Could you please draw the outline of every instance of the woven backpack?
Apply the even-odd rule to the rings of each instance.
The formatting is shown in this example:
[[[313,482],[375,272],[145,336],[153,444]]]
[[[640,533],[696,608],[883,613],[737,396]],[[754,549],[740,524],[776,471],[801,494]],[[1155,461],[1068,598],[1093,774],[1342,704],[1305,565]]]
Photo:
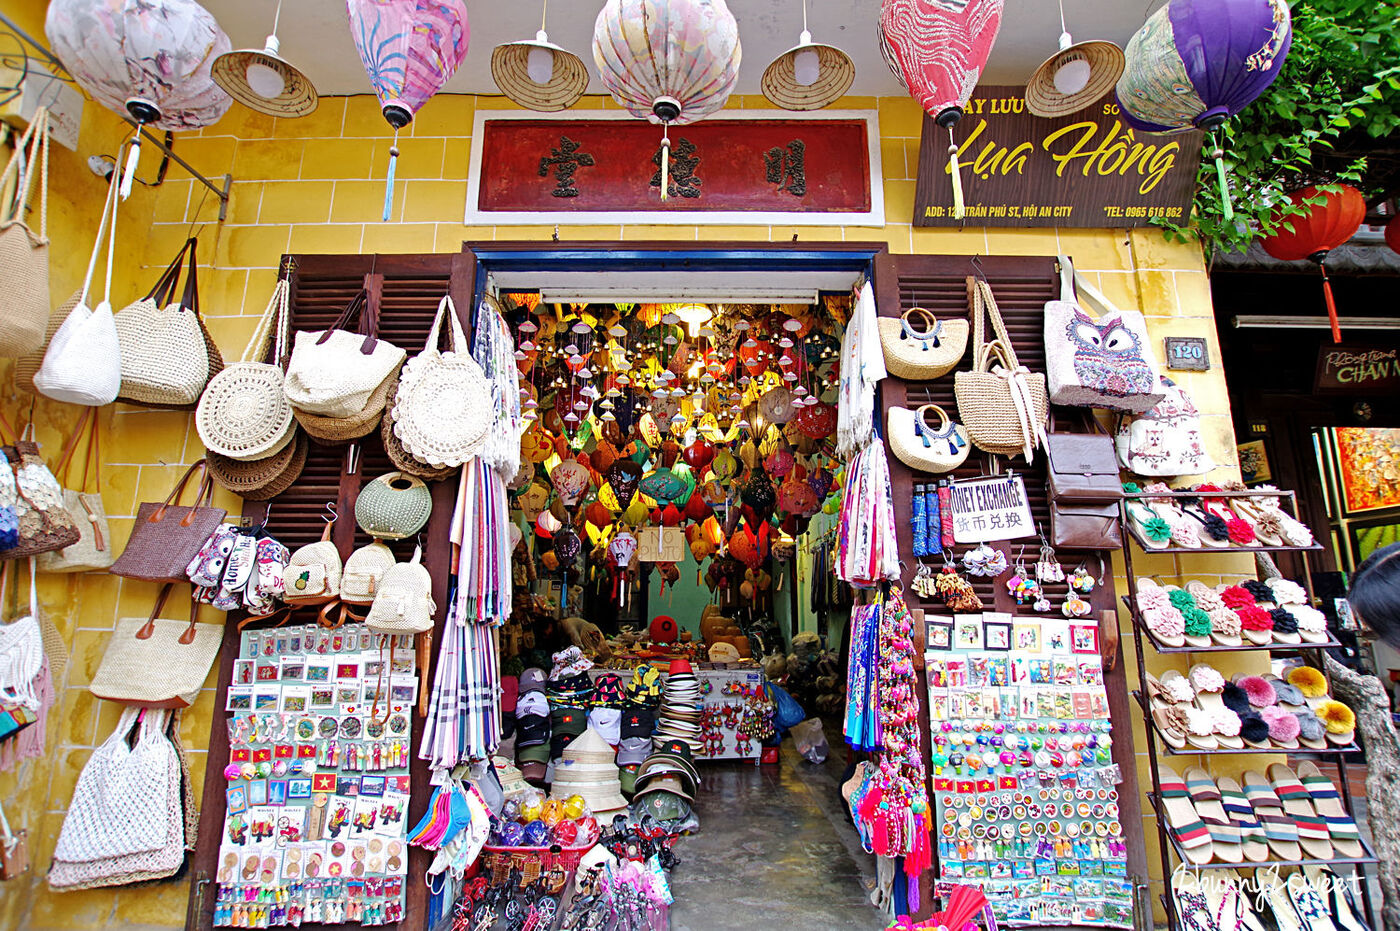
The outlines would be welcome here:
[[[340,595],[342,602],[358,605],[372,605],[382,584],[383,578],[396,561],[393,553],[386,544],[377,541],[355,550],[346,561],[341,579]]]
[[[432,580],[428,571],[421,563],[421,547],[416,547],[411,562],[396,564],[385,573],[366,620],[366,624],[374,633],[392,635],[421,633],[433,629],[436,606],[431,594]]]
[[[339,551],[330,539],[334,518],[327,521],[321,538],[318,542],[302,546],[292,553],[283,572],[283,598],[290,605],[315,605],[333,602],[339,597],[343,566]]]

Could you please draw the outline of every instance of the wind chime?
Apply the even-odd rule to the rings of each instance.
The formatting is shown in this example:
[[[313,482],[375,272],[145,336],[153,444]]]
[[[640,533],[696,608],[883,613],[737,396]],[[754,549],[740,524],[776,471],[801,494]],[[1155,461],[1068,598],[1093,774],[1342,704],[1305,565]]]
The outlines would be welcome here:
[[[660,195],[663,202],[669,198],[670,127],[694,122],[724,107],[737,82],[741,53],[737,25],[724,0],[607,0],[595,23],[593,52],[603,85],[620,105],[636,116],[663,125],[660,159]]]
[[[353,39],[373,89],[380,102],[385,119],[394,130],[394,142],[391,148],[382,220],[388,221],[391,214],[400,129],[408,125],[422,106],[447,84],[467,54],[470,32],[467,11],[464,0],[347,0],[347,10]]]

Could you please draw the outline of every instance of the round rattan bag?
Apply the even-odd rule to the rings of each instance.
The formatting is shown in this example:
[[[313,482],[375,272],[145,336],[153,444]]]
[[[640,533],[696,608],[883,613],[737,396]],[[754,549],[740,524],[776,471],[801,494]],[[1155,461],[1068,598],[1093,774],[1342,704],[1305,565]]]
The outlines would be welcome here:
[[[296,420],[308,434],[324,445],[335,445],[349,442],[372,433],[379,424],[388,400],[397,388],[399,380],[396,370],[379,385],[371,395],[363,411],[353,416],[342,418],[328,417],[293,409],[293,414]]]
[[[209,382],[200,398],[195,415],[195,425],[201,440],[210,452],[235,460],[248,461],[267,458],[284,449],[290,443],[295,427],[291,406],[284,393],[284,373],[279,363],[284,353],[288,292],[287,281],[283,279],[278,281],[268,306],[239,363],[228,365]],[[274,365],[256,361],[264,356],[270,339],[274,348]]]
[[[394,430],[394,422],[391,411],[386,410],[380,424],[380,434],[386,453],[394,467],[401,472],[429,481],[439,481],[451,476],[458,470],[454,467],[433,467],[416,459],[405,451]]]
[[[473,458],[486,441],[493,416],[490,386],[476,361],[471,357],[467,341],[450,297],[443,296],[423,351],[405,364],[390,410],[395,434],[407,453],[433,467],[456,467]],[[445,353],[438,349],[438,340],[444,314],[448,317],[450,327],[449,348]]]
[[[261,460],[241,461],[210,452],[207,456],[209,474],[216,483],[246,500],[257,501],[269,500],[288,490],[300,476],[305,466],[310,445],[306,435],[297,433],[293,441],[276,454]]]
[[[432,510],[431,493],[422,479],[399,472],[391,472],[380,476],[364,486],[357,497],[355,508],[357,522],[361,529],[374,538],[396,540],[408,538],[419,532],[426,525]]]

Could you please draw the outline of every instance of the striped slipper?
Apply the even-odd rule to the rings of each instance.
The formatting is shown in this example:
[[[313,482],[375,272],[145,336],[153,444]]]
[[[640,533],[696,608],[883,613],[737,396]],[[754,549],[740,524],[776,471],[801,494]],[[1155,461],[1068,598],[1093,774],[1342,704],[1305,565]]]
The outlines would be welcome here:
[[[1309,794],[1316,811],[1324,820],[1329,831],[1331,843],[1341,857],[1358,858],[1365,856],[1365,851],[1355,822],[1344,809],[1335,786],[1312,761],[1304,761],[1296,765],[1296,774]]]
[[[1238,782],[1228,777],[1219,777],[1215,781],[1220,793],[1222,807],[1239,831],[1244,859],[1250,862],[1261,862],[1267,859],[1269,854],[1265,831],[1257,819]]]
[[[1230,819],[1222,805],[1222,794],[1208,772],[1201,767],[1193,766],[1185,770],[1186,784],[1196,811],[1201,821],[1205,824],[1210,835],[1216,859],[1231,863],[1240,863],[1244,860],[1239,829]]]
[[[1295,773],[1285,765],[1276,763],[1269,766],[1267,772],[1276,793],[1281,800],[1285,811],[1296,824],[1300,843],[1309,857],[1321,860],[1328,860],[1334,856],[1327,822],[1315,812],[1309,792],[1298,779]]]
[[[1201,865],[1211,861],[1215,854],[1210,831],[1202,821],[1193,805],[1185,782],[1182,777],[1169,767],[1159,766],[1161,781],[1161,807],[1168,824],[1168,831],[1179,846],[1185,859],[1192,864]]]
[[[1242,776],[1246,797],[1258,821],[1264,830],[1267,843],[1277,859],[1296,860],[1301,858],[1297,825],[1285,812],[1281,802],[1266,777],[1256,771],[1246,771]]]

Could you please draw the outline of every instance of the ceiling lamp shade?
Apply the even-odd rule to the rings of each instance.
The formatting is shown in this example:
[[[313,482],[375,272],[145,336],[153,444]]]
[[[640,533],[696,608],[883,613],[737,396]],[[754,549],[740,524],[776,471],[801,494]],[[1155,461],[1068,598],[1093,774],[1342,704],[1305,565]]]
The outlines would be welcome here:
[[[1215,129],[1256,99],[1279,75],[1292,41],[1291,20],[1286,0],[1170,0],[1135,33],[1126,47],[1124,72],[1116,87],[1116,98],[1129,125],[1140,132],[1167,133]],[[1214,150],[1226,221],[1233,217],[1220,148]]]
[[[949,165],[953,186],[953,218],[962,219],[965,215],[961,181],[953,130],[977,83],[993,47],[1001,20],[1005,0],[883,0],[879,24],[880,48],[891,69],[927,113],[950,132]]]
[[[310,80],[299,70],[279,56],[280,42],[277,36],[277,27],[280,21],[281,0],[278,0],[272,32],[268,35],[263,49],[242,49],[222,54],[215,59],[211,72],[213,79],[232,98],[257,112],[280,117],[298,117],[310,114],[318,106],[318,95]]]
[[[1075,44],[1065,24],[1062,0],[1059,5],[1062,30],[1059,40],[1059,51],[1040,66],[1028,83],[1025,95],[1027,109],[1038,117],[1053,118],[1074,113],[1096,102],[1113,88],[1123,72],[1125,59],[1123,50],[1110,41],[1094,40]]]
[[[390,152],[383,220],[390,219],[399,130],[408,125],[421,107],[447,83],[467,54],[470,32],[467,9],[463,0],[346,0],[352,37],[387,122],[395,129],[395,143]]]
[[[1341,342],[1340,322],[1325,266],[1327,254],[1353,237],[1366,217],[1366,205],[1362,192],[1349,185],[1328,185],[1332,189],[1324,193],[1313,185],[1291,193],[1288,198],[1293,204],[1306,207],[1306,213],[1285,218],[1276,213],[1273,219],[1274,232],[1261,238],[1261,243],[1266,252],[1274,258],[1286,261],[1310,260],[1318,263],[1322,274],[1324,294],[1334,342]],[[1324,203],[1310,205],[1305,202],[1323,197]],[[1285,227],[1284,223],[1292,226],[1292,232]]]
[[[798,45],[780,55],[765,69],[761,83],[762,92],[769,101],[787,110],[804,111],[821,109],[836,101],[848,91],[854,79],[855,67],[848,55],[834,46],[814,43],[807,27],[807,0],[803,0],[803,26]]]
[[[542,15],[541,27],[534,39],[502,44],[494,48],[491,59],[491,71],[496,84],[509,99],[528,109],[546,112],[564,110],[576,103],[586,90],[589,78],[585,65],[576,55],[550,42],[545,27],[545,15]]]
[[[742,55],[736,21],[723,0],[607,0],[595,23],[593,50],[602,83],[614,99],[635,116],[662,124],[660,196],[664,202],[669,197],[669,126],[692,123],[722,108],[735,87]]]

